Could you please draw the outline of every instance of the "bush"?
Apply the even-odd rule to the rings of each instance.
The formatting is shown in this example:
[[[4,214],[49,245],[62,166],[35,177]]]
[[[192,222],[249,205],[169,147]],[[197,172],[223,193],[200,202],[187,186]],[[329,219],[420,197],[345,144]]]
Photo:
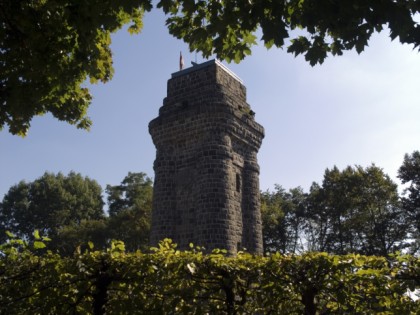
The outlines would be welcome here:
[[[113,242],[106,251],[95,251],[91,248],[83,253],[77,252],[71,257],[62,257],[44,249],[42,255],[35,247],[43,247],[40,238],[36,246],[30,246],[21,241],[12,239],[0,246],[0,313],[15,314],[144,314],[351,314],[415,314],[420,307],[419,300],[414,301],[406,292],[419,290],[419,258],[408,255],[395,255],[389,258],[372,256],[350,255],[337,256],[324,253],[309,253],[301,255],[287,255],[275,254],[265,257],[241,253],[234,257],[227,257],[224,251],[217,250],[205,255],[200,248],[191,247],[191,251],[178,251],[170,240],[165,240],[148,253],[139,252],[126,253],[122,242]]]

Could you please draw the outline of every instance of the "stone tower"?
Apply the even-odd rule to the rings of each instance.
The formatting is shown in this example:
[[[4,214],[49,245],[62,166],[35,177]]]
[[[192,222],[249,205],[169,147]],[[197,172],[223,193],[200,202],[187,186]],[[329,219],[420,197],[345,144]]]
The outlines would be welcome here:
[[[167,95],[159,112],[159,116],[150,122],[149,131],[157,150],[154,166],[155,174],[151,237],[151,243],[154,245],[164,238],[170,238],[182,249],[187,249],[190,243],[204,247],[208,250],[216,248],[227,249],[229,254],[234,254],[239,250],[245,249],[253,253],[262,254],[262,230],[260,210],[259,177],[259,167],[257,161],[257,154],[264,136],[264,128],[254,121],[254,115],[246,101],[246,90],[240,79],[220,62],[215,59],[172,74],[167,86]]]

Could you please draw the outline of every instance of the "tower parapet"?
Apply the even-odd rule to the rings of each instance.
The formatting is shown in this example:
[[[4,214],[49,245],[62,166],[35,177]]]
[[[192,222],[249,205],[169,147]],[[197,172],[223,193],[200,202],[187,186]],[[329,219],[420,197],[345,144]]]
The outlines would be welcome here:
[[[152,220],[151,243],[155,244],[163,238],[172,238],[182,250],[188,248],[190,242],[210,250],[216,248],[227,249],[230,254],[234,254],[239,250],[246,249],[250,252],[262,254],[262,234],[259,189],[259,167],[257,161],[257,154],[264,136],[264,128],[254,120],[254,115],[246,101],[246,88],[237,76],[217,60],[212,60],[175,73],[168,82],[167,95],[159,112],[159,116],[150,122],[149,130],[157,150],[154,166],[155,174]]]

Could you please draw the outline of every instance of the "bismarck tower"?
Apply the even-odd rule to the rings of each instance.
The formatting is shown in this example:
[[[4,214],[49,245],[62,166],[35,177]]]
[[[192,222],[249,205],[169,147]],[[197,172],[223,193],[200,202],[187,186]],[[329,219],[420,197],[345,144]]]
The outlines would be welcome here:
[[[150,122],[149,130],[157,150],[154,166],[155,175],[151,235],[151,243],[154,245],[164,238],[171,238],[182,249],[187,249],[190,243],[204,247],[208,250],[216,248],[227,249],[230,254],[234,254],[239,250],[245,249],[252,253],[263,254],[259,183],[259,167],[257,161],[257,154],[264,136],[264,128],[254,121],[254,115],[246,101],[246,88],[237,76],[216,59],[173,73],[172,78],[168,81],[167,95],[159,112],[159,116]]]

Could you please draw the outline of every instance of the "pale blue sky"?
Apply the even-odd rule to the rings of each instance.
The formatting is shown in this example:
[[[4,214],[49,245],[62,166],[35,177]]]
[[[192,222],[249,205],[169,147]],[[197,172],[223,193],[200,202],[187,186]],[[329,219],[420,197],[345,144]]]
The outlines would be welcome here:
[[[265,127],[266,136],[258,156],[261,169],[260,184],[262,190],[273,189],[275,182],[287,188],[302,186],[306,191],[313,181],[320,182],[326,168],[336,165],[340,168],[356,164],[367,166],[373,162],[398,182],[395,177],[405,154],[420,149],[420,54],[411,47],[392,42],[384,33],[375,37],[364,53],[347,52],[344,56],[327,59],[324,64],[313,68],[300,56],[296,58],[280,49],[267,50],[261,45],[253,49],[253,54],[238,65],[228,65],[244,82],[247,88],[248,102],[256,113],[256,120]],[[67,173],[72,170],[97,180],[104,189],[106,184],[117,185],[130,172],[145,172],[152,177],[155,150],[148,131],[148,122],[156,117],[166,93],[166,84],[172,73],[178,70],[178,52],[182,51],[187,65],[195,59],[184,43],[171,37],[166,30],[162,13],[155,11],[146,15],[144,31],[139,36],[131,36],[123,30],[113,36],[113,48],[115,74],[112,82],[91,87],[94,98],[89,114],[94,123],[89,133],[46,116],[34,119],[28,136],[24,138],[9,135],[5,129],[0,134],[0,200],[10,187],[23,179],[31,182],[46,171]],[[198,62],[204,61],[199,55]]]

